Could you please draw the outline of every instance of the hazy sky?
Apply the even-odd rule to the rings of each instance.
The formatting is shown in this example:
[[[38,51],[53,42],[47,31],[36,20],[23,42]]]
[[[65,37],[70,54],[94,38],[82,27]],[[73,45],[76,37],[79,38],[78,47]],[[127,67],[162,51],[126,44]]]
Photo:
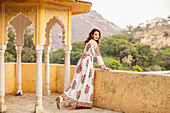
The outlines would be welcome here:
[[[170,14],[170,0],[86,0],[92,2],[92,4],[93,4],[91,9],[94,10],[95,10],[99,13],[106,19],[107,19],[115,24],[121,28],[125,28],[127,26],[125,25],[130,25],[137,26],[139,23],[146,22],[146,20],[150,20],[155,18],[158,17],[167,18]]]

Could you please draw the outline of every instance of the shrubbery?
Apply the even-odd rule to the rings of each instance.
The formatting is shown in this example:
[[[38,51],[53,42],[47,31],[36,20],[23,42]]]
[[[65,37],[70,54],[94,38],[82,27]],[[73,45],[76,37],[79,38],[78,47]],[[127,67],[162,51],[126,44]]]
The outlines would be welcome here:
[[[133,66],[133,69],[132,67],[131,71],[135,71],[142,72],[143,71],[140,66],[136,65],[137,66]]]

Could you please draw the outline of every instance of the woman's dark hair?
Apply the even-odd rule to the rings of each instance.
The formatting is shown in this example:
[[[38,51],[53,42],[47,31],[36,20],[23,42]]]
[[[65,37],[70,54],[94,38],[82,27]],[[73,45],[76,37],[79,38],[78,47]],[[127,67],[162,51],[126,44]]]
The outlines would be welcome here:
[[[92,39],[93,39],[92,35],[97,31],[99,32],[99,39],[97,40],[96,41],[99,48],[99,41],[101,37],[101,32],[97,29],[94,28],[89,34],[88,38],[85,40],[85,45],[87,43]]]

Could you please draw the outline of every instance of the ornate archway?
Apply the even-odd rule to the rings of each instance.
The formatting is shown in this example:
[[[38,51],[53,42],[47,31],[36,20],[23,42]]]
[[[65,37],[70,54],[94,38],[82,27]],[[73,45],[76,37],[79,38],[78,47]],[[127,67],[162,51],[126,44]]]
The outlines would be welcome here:
[[[45,32],[45,37],[46,39],[44,47],[45,57],[45,78],[44,82],[45,80],[44,84],[45,86],[44,91],[44,95],[49,95],[51,91],[50,92],[49,82],[50,84],[49,78],[50,80],[50,74],[49,69],[50,71],[49,66],[49,54],[51,47],[51,34],[53,27],[57,24],[59,24],[61,26],[62,30],[62,42],[64,47],[65,45],[65,32],[66,34],[65,29],[65,27],[63,23],[58,17],[58,16],[55,15],[55,16],[48,21],[46,25]]]
[[[23,38],[24,30],[31,24],[32,24],[31,20],[27,17],[21,12],[16,15],[18,16],[14,16],[9,22],[9,24],[13,26],[16,36],[15,37],[15,45],[17,53],[17,89],[16,94],[18,95],[22,95],[23,91],[22,93],[21,84],[21,54],[22,48],[24,44],[24,36]]]

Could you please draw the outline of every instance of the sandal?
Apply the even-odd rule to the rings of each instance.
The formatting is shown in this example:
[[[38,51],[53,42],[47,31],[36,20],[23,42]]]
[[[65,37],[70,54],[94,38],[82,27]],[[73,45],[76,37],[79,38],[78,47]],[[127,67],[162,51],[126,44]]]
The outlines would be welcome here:
[[[56,98],[58,110],[59,109],[61,108],[62,100],[61,98],[63,97],[59,96]]]

